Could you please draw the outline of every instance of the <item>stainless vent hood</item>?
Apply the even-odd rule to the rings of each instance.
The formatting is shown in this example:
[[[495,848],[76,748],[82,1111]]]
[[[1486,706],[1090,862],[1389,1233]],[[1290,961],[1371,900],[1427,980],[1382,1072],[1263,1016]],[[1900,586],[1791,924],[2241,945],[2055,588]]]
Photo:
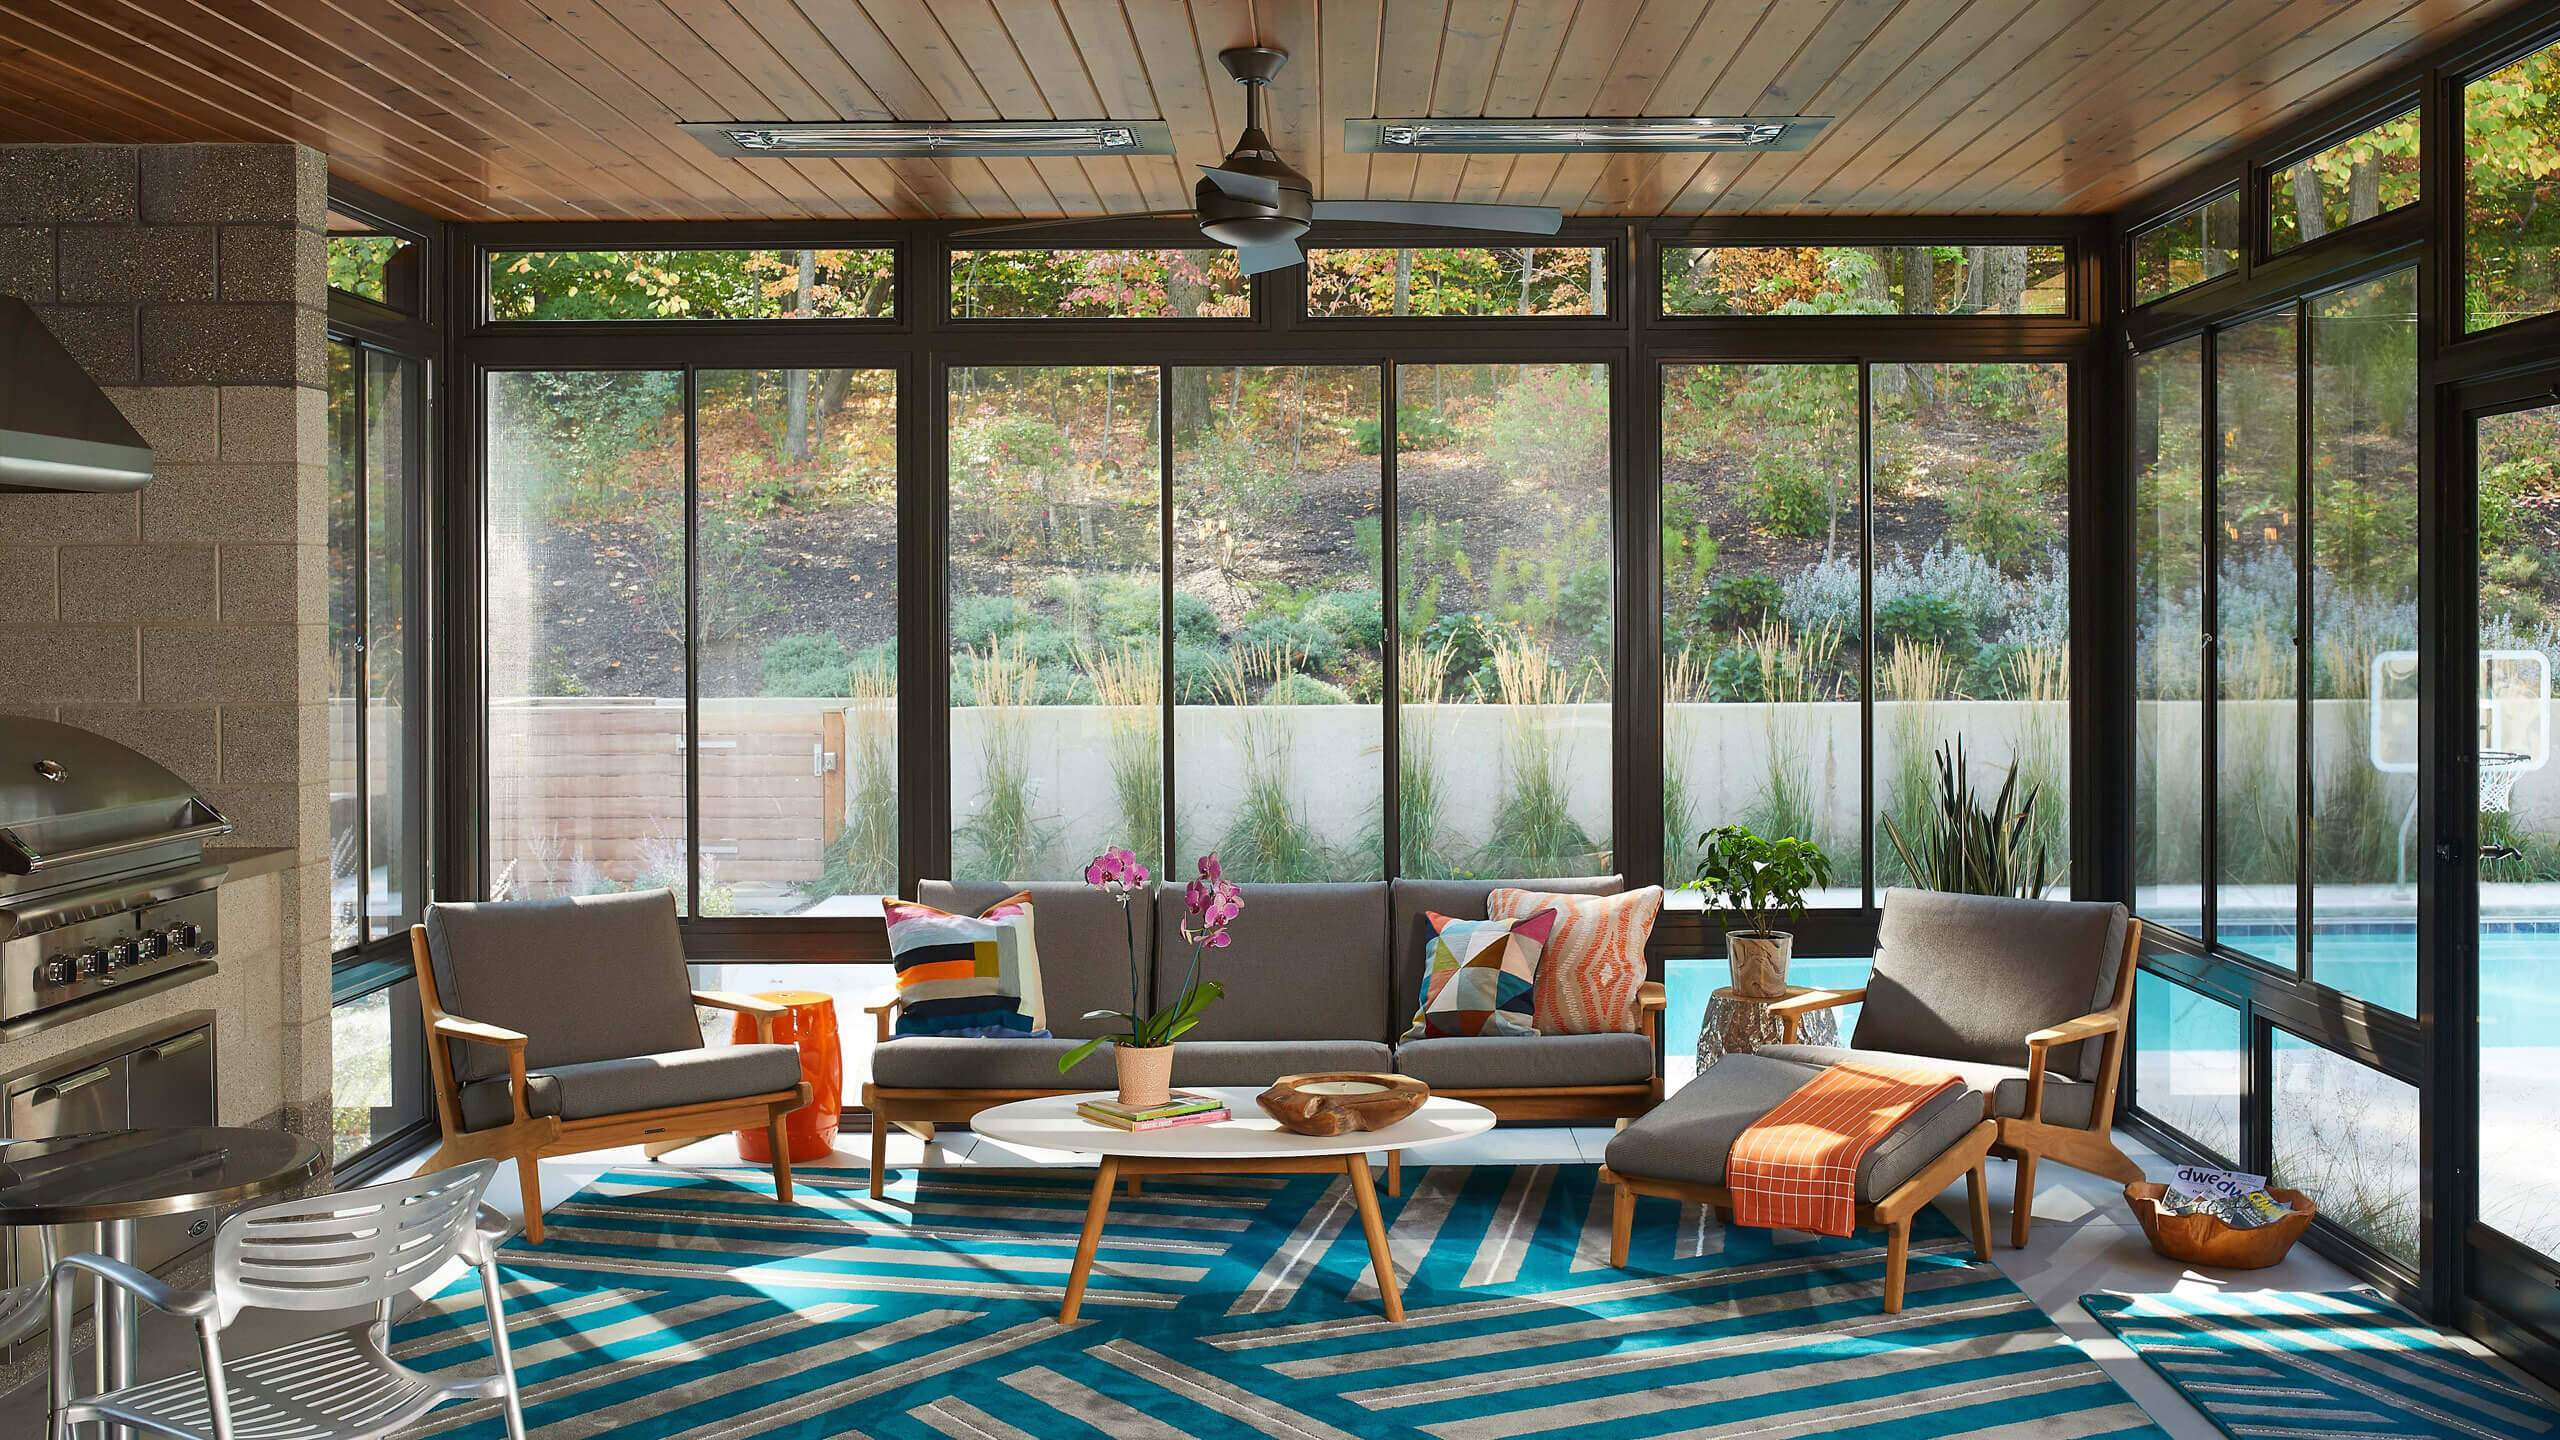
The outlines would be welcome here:
[[[141,489],[153,475],[153,454],[148,445],[25,302],[0,294],[0,491],[121,492]]]

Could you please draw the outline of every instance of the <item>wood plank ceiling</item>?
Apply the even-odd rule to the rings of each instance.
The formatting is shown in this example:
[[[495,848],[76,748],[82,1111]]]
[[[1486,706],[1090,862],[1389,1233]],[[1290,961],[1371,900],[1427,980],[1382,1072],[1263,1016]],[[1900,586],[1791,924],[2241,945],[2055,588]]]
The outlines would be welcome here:
[[[1274,138],[1328,197],[1542,202],[1583,214],[2102,212],[2515,3],[2508,0],[1190,0],[0,0],[0,141],[295,140],[327,151],[337,173],[429,213],[452,219],[995,218],[1188,208],[1190,164],[1217,160],[1240,123],[1241,100],[1214,58],[1221,48],[1260,40],[1294,56],[1274,89]],[[679,121],[1107,117],[1168,120],[1179,159],[858,161],[718,158],[673,128]],[[1731,112],[1836,115],[1833,126],[1805,152],[1703,156],[1370,157],[1343,153],[1342,121],[1369,116],[1681,115]]]

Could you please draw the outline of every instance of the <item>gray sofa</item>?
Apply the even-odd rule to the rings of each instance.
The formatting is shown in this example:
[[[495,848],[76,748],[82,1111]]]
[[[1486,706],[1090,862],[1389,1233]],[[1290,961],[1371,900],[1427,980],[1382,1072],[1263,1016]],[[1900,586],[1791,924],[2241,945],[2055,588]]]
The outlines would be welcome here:
[[[1427,970],[1424,912],[1481,919],[1496,887],[1607,895],[1623,889],[1617,876],[1509,881],[1422,881],[1243,886],[1244,912],[1228,948],[1211,952],[1203,968],[1226,992],[1175,1050],[1176,1085],[1264,1086],[1284,1075],[1324,1070],[1398,1071],[1488,1107],[1507,1120],[1612,1120],[1643,1113],[1660,1099],[1659,985],[1648,983],[1640,1002],[1644,1034],[1404,1040]],[[887,1130],[893,1125],[930,1137],[933,1125],[964,1123],[981,1108],[1029,1096],[1111,1088],[1116,1080],[1107,1046],[1062,1078],[1056,1061],[1083,1039],[1110,1031],[1111,1022],[1084,1020],[1087,1010],[1127,1007],[1130,963],[1120,909],[1106,895],[1080,883],[933,882],[922,884],[917,899],[941,909],[969,914],[1018,891],[1030,891],[1051,1040],[894,1037],[895,998],[870,1006],[880,1033],[862,1100],[873,1116],[873,1191],[884,1183]],[[1143,905],[1136,946],[1142,1006],[1153,1007],[1179,992],[1192,954],[1180,937],[1182,891],[1169,885]]]

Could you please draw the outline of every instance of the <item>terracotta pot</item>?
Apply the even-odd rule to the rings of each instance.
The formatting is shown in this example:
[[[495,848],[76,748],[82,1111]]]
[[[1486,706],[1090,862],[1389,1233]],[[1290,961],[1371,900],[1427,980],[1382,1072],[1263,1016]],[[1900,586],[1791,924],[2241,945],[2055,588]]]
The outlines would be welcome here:
[[[1793,936],[1787,932],[1728,932],[1726,938],[1732,988],[1740,996],[1755,999],[1776,999],[1785,996]]]
[[[1156,1047],[1114,1046],[1120,1104],[1133,1109],[1142,1109],[1165,1104],[1170,1095],[1170,1076],[1174,1047],[1170,1044]]]

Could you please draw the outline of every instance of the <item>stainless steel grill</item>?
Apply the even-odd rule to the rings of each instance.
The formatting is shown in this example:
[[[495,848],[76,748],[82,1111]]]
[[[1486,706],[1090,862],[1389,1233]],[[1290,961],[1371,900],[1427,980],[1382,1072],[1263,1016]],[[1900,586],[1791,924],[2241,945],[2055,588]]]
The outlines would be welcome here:
[[[32,719],[0,719],[0,1038],[165,985],[214,958],[218,945],[214,890],[225,872],[204,858],[205,842],[231,830],[231,822],[176,775],[126,746],[74,727]]]

